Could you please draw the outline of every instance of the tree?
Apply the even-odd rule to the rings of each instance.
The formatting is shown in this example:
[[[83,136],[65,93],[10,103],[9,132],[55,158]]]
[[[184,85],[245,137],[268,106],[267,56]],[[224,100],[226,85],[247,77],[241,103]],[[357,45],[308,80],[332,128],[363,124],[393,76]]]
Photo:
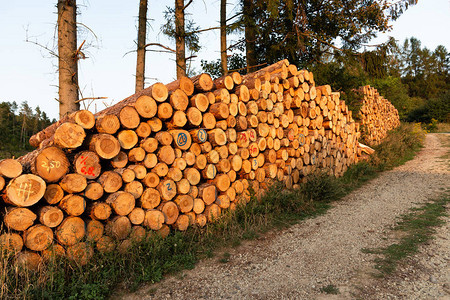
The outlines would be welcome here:
[[[221,61],[221,65],[223,74],[226,75],[228,74],[227,57],[227,34],[226,30],[227,30],[226,24],[227,26],[226,13],[226,0],[221,0],[220,5],[220,41]]]
[[[348,51],[355,51],[379,32],[390,30],[389,21],[396,18],[410,5],[417,2],[413,0],[406,0],[396,1],[394,5],[384,0],[347,0],[325,1],[313,0],[309,1],[303,0],[270,0],[264,1],[242,0],[242,15],[241,22],[245,37],[247,68],[263,63],[269,64],[285,58],[298,65],[304,66],[315,61],[321,61],[323,55],[333,53],[333,50]]]
[[[185,16],[184,12],[185,8],[184,4],[184,0],[175,0],[175,29],[176,51],[176,71],[177,79],[182,78],[180,77],[186,76],[186,65],[185,42]]]
[[[144,89],[145,77],[145,59],[146,51],[145,47],[146,43],[147,14],[147,10],[148,6],[147,0],[140,0],[139,6],[138,29],[137,52],[136,75],[135,93]]]
[[[79,52],[77,49],[77,34],[76,11],[77,7],[76,0],[58,0],[57,6],[58,14],[57,27],[58,25],[58,60],[59,82],[59,117],[61,118],[70,113],[79,110],[78,93],[79,89],[78,82],[78,58]]]
[[[200,50],[199,38],[198,33],[200,32],[199,29],[192,20],[188,19],[186,23],[185,17],[187,8],[192,4],[193,0],[189,0],[186,5],[183,0],[175,0],[175,8],[167,7],[165,14],[166,23],[161,28],[163,33],[168,36],[175,39],[176,49],[174,50],[164,45],[153,43],[146,46],[158,46],[164,48],[164,52],[175,53],[176,57],[176,70],[177,78],[189,75],[190,70],[186,62],[197,56],[192,54]],[[186,49],[191,53],[186,58]]]

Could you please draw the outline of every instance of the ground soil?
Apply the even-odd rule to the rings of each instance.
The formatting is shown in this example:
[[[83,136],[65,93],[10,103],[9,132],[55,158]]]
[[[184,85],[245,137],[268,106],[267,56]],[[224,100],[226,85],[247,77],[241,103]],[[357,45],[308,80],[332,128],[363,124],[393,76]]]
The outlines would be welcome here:
[[[229,261],[225,263],[220,262],[221,255],[201,261],[195,268],[167,278],[158,284],[148,285],[131,294],[118,293],[113,297],[119,299],[450,299],[450,223],[447,217],[445,226],[438,228],[434,240],[420,247],[420,252],[404,261],[393,275],[383,278],[374,277],[374,254],[363,253],[360,249],[380,247],[391,244],[400,237],[392,229],[401,215],[450,189],[450,169],[449,148],[450,134],[427,134],[425,146],[415,158],[404,165],[383,174],[338,202],[324,215],[304,221],[280,232],[272,232],[257,240],[245,242],[240,247],[222,250],[230,254]],[[335,287],[338,294],[328,294],[322,289],[328,286]]]

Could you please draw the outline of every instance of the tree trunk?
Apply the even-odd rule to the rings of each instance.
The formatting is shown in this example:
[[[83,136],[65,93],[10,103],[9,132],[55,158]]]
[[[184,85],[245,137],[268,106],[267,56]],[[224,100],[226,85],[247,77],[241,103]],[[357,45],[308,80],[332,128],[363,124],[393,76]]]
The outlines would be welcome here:
[[[145,56],[146,52],[145,48],[146,40],[147,13],[147,0],[140,0],[139,9],[138,30],[137,53],[136,75],[136,79],[135,92],[138,92],[144,89],[145,77]]]
[[[79,110],[78,95],[77,43],[76,9],[76,0],[58,0],[57,9],[58,7],[58,39],[59,81],[59,117],[61,118],[70,113]]]
[[[247,74],[256,70],[255,66],[257,65],[257,61],[255,49],[256,31],[256,27],[254,21],[254,7],[253,0],[243,0],[243,9],[245,28],[245,36],[246,54]]]
[[[227,61],[227,49],[226,28],[226,0],[221,0],[220,17],[220,31],[221,53],[221,65],[222,67],[223,75],[227,75],[228,74]]]
[[[184,76],[186,76],[186,69],[185,46],[185,31],[184,8],[184,0],[175,0],[175,21],[176,31],[175,35],[176,43],[176,68],[177,80]]]

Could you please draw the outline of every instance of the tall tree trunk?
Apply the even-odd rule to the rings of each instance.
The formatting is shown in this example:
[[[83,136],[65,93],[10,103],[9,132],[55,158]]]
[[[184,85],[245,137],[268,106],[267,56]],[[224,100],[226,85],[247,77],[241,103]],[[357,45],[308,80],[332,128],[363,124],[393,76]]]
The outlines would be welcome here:
[[[220,17],[220,30],[221,50],[221,63],[224,76],[228,74],[227,59],[227,49],[226,28],[226,0],[221,0]]]
[[[145,48],[146,40],[147,15],[147,0],[140,0],[139,9],[138,30],[137,53],[136,77],[135,93],[144,89],[145,75],[145,58],[146,52]]]
[[[58,50],[59,64],[58,68],[59,72],[59,114],[60,118],[64,117],[67,114],[79,110],[78,93],[77,44],[76,7],[76,0],[58,0],[57,8],[58,10]]]
[[[175,21],[176,31],[175,35],[176,43],[176,69],[177,79],[179,79],[183,76],[186,76],[186,69],[185,46],[185,29],[184,0],[175,0]]]
[[[252,72],[256,69],[257,61],[255,49],[256,31],[254,16],[254,0],[243,0],[243,14],[245,25],[245,33],[246,55],[247,73]]]

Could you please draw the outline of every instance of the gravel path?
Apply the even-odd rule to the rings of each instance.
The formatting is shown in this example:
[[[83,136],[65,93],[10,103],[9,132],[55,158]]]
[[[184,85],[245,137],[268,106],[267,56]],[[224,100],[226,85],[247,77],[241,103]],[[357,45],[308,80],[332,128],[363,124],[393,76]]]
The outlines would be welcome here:
[[[169,277],[160,283],[146,286],[133,294],[115,296],[121,299],[351,299],[355,298],[392,299],[450,299],[450,231],[448,225],[440,228],[435,240],[424,246],[420,254],[410,259],[410,263],[399,271],[400,275],[382,281],[370,275],[373,271],[373,255],[363,253],[360,249],[379,247],[392,243],[392,232],[388,229],[396,223],[397,218],[410,208],[418,205],[450,188],[450,166],[448,158],[442,158],[447,150],[439,140],[443,137],[450,140],[450,135],[429,134],[426,138],[425,147],[413,160],[379,177],[335,204],[326,214],[303,222],[281,232],[271,233],[258,240],[246,242],[234,249],[225,249],[231,256],[228,263],[219,263],[220,256],[202,261],[192,270],[185,271],[179,275]],[[320,290],[327,285],[335,285],[339,290],[339,295],[327,295]]]

